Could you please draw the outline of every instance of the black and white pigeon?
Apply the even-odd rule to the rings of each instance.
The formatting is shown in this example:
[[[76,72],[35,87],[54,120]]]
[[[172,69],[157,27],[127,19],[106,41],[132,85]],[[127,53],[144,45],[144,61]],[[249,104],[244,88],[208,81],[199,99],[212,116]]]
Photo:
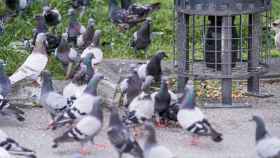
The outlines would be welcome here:
[[[68,98],[74,98],[76,99],[80,97],[83,93],[87,86],[87,85],[94,74],[94,70],[91,63],[93,56],[92,54],[88,54],[84,59],[83,57],[81,64],[79,65],[79,69],[73,76],[70,83],[65,86],[63,90],[63,96],[67,97]]]
[[[68,10],[69,20],[69,24],[67,30],[68,37],[68,41],[73,43],[76,44],[78,36],[84,33],[85,31],[86,33],[86,28],[79,22],[77,18],[77,14],[75,10],[71,8]]]
[[[23,111],[15,107],[11,107],[9,103],[8,95],[10,94],[11,90],[11,83],[8,77],[5,73],[4,68],[4,61],[2,60],[0,60],[0,114],[4,116],[10,116],[14,117],[19,121],[23,121],[26,119],[23,117],[24,113]]]
[[[41,75],[42,77],[42,83],[40,99],[40,103],[46,110],[50,115],[52,120],[53,121],[56,116],[64,112],[70,108],[71,106],[71,102],[69,102],[67,98],[60,94],[55,91],[53,87],[52,78],[51,73],[47,71],[43,71]],[[53,122],[49,123],[52,124],[52,123]]]
[[[148,123],[145,123],[145,128],[144,133],[141,139],[144,139],[144,143],[142,148],[143,148],[144,153],[144,157],[147,158],[176,158],[176,156],[166,147],[159,144],[157,140],[156,133],[155,129],[152,124]]]
[[[75,126],[64,133],[63,135],[56,138],[54,140],[53,148],[57,148],[59,144],[63,143],[76,142],[80,142],[80,143],[82,147],[80,151],[83,155],[87,154],[88,152],[85,147],[87,147],[85,145],[90,142],[95,145],[94,139],[100,132],[102,128],[103,124],[103,114],[101,102],[97,102],[92,108],[91,112],[86,116],[81,119]]]
[[[127,10],[132,3],[131,1],[133,0],[121,0],[121,7],[122,9],[126,9]]]
[[[54,122],[52,125],[54,129],[57,127],[63,126],[68,123],[72,123],[86,115],[90,114],[93,108],[96,104],[100,104],[101,101],[102,103],[102,99],[101,97],[97,95],[97,87],[99,82],[103,79],[104,79],[104,76],[98,73],[96,73],[89,82],[86,88],[83,93],[74,103],[70,109],[61,115],[55,118]]]
[[[85,48],[89,46],[93,41],[95,32],[95,20],[91,18],[88,20],[88,24],[85,32],[78,36],[77,41],[77,46],[81,48]]]
[[[140,124],[140,125],[149,120],[151,120],[154,115],[155,108],[154,106],[154,102],[151,97],[151,88],[150,90],[151,85],[154,81],[154,78],[151,76],[147,76],[144,82],[141,87],[142,91],[137,97],[135,97],[129,105],[128,110],[129,112],[126,121],[127,124],[137,125]]]
[[[137,51],[142,50],[146,51],[145,52],[146,57],[147,55],[147,51],[149,44],[150,46],[151,40],[151,24],[152,22],[150,18],[147,18],[142,27],[136,32],[134,32],[132,41],[131,45],[136,53]]]
[[[72,8],[74,8],[76,10],[80,10],[80,16],[82,17],[86,11],[86,10],[90,5],[90,0],[72,0]]]
[[[82,60],[87,54],[93,54],[92,62],[92,66],[94,70],[95,69],[97,65],[101,63],[103,59],[103,52],[100,46],[100,42],[101,38],[100,40],[102,34],[101,30],[96,30],[94,34],[94,37],[92,43],[82,52],[81,56]]]
[[[120,8],[117,1],[115,0],[110,0],[109,3],[109,18],[110,18],[112,23],[116,25],[119,29],[121,31],[125,31],[141,22],[145,21],[145,18],[141,17],[136,16],[138,15],[129,14],[128,10]]]
[[[221,142],[223,140],[222,135],[222,134],[216,131],[209,122],[201,110],[197,107],[196,106],[196,97],[194,85],[192,80],[188,80],[188,82],[185,87],[184,95],[183,96],[179,102],[180,109],[177,115],[177,118],[179,123],[182,128],[191,134],[193,139],[192,140],[191,144],[196,146],[198,142],[198,138],[201,136],[207,136],[211,137],[213,141],[217,142]]]
[[[57,9],[52,7],[48,5],[43,7],[43,12],[42,14],[45,19],[46,22],[48,26],[56,26],[61,22],[62,18],[60,13]]]
[[[141,17],[145,18],[151,13],[155,11],[158,11],[160,8],[161,4],[160,2],[156,2],[154,3],[141,5],[139,4],[135,4],[135,3],[130,5],[128,9],[129,13],[129,14],[136,15],[139,17]]]
[[[256,151],[259,158],[279,158],[280,156],[280,139],[276,137],[271,136],[267,130],[264,122],[262,118],[258,116],[253,116],[253,121],[257,122],[256,123]]]
[[[4,149],[9,152],[9,154],[17,156],[23,156],[29,158],[36,158],[36,153],[32,150],[25,147],[24,147],[17,142],[13,139],[8,136],[4,131],[0,130],[0,147]]]
[[[30,79],[34,81],[38,86],[38,84],[36,81],[39,76],[41,73],[46,67],[48,62],[47,45],[47,37],[45,33],[39,33],[37,36],[34,48],[33,48],[32,52],[27,58],[23,64],[16,70],[16,72],[9,77],[10,80],[12,85],[19,81],[23,80],[24,79]]]
[[[109,127],[107,133],[109,140],[114,147],[118,153],[118,158],[122,158],[123,154],[129,154],[135,157],[136,158],[144,158],[142,149],[141,148],[138,143],[134,138],[131,132],[127,126],[126,127],[122,121],[121,121],[117,107],[111,107],[111,112],[110,116]]]
[[[125,107],[129,107],[128,106],[134,98],[140,94],[141,92],[142,81],[138,75],[137,70],[136,71],[135,67],[131,67],[131,72],[128,77],[123,80],[120,84],[120,89],[123,99],[123,104]]]
[[[158,82],[161,80],[162,71],[161,66],[161,62],[163,58],[168,57],[164,51],[160,51],[155,55],[145,64],[143,64],[139,67],[137,72],[138,72],[139,77],[143,80],[145,79],[145,77],[150,75],[153,76],[155,81]]]
[[[177,102],[178,98],[177,95],[168,89],[168,81],[167,79],[163,77],[161,81],[160,89],[159,92],[155,92],[151,94],[152,99],[153,98],[155,105],[155,113],[157,121],[157,126],[160,127],[165,125],[161,123],[165,123],[165,120],[169,121],[168,118],[168,112],[172,105],[172,103],[173,103]],[[160,122],[163,120],[164,122]]]
[[[67,40],[68,36],[67,33],[63,33],[60,43],[58,47],[57,49],[56,47],[55,54],[56,58],[60,61],[64,69],[65,74],[66,78],[68,78],[72,70],[73,65],[78,62],[79,58],[79,53],[74,49],[76,48],[71,47]]]

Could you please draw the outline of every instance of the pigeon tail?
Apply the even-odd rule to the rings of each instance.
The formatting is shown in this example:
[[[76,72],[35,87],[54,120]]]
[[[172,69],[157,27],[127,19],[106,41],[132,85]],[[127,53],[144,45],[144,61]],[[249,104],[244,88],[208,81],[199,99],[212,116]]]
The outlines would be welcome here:
[[[204,121],[208,126],[210,130],[210,135],[213,141],[216,142],[221,142],[223,140],[222,135],[222,134],[216,131],[208,121],[208,120],[205,119]]]

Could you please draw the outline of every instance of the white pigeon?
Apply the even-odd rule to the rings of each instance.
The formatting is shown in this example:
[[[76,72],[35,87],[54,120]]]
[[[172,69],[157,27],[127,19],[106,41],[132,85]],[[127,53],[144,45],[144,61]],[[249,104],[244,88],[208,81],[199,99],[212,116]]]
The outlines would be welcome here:
[[[275,40],[275,44],[277,49],[280,50],[280,20],[277,20],[272,23],[272,28],[276,33],[274,40]]]
[[[47,49],[46,48],[47,42],[47,38],[45,33],[39,33],[37,36],[35,44],[35,47],[34,47],[32,52],[25,61],[16,71],[11,77],[10,75],[11,84],[15,84],[15,83],[24,79],[30,79],[34,81],[36,81],[38,78],[41,72],[46,68],[48,61]]]
[[[103,58],[103,52],[100,47],[100,40],[101,34],[101,30],[96,30],[94,36],[93,42],[85,49],[81,55],[81,59],[82,58],[86,57],[87,54],[93,54],[94,58],[93,56],[92,63],[92,67],[95,68],[97,64],[99,64],[102,62]]]
[[[258,116],[253,116],[253,119],[256,123],[256,151],[259,158],[279,158],[280,156],[280,139],[276,137],[271,136],[268,132],[265,126],[265,124],[262,118]]]
[[[166,147],[161,145],[157,142],[156,133],[156,132],[153,126],[149,123],[145,123],[145,128],[144,135],[142,139],[146,139],[144,141],[143,152],[144,150],[144,158],[176,158],[176,156]]]

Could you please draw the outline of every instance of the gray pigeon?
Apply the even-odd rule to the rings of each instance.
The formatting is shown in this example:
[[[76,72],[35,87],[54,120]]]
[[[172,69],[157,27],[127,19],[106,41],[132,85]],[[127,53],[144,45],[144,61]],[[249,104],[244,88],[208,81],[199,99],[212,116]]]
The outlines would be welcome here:
[[[138,31],[133,34],[133,37],[131,45],[134,49],[135,53],[140,50],[144,50],[145,52],[146,57],[147,55],[148,46],[149,46],[151,42],[151,24],[152,22],[150,18],[147,18],[143,25]]]
[[[177,118],[179,123],[182,128],[192,134],[193,138],[191,144],[196,146],[198,142],[198,138],[201,136],[210,136],[214,142],[219,142],[223,141],[222,134],[218,132],[213,128],[204,115],[200,108],[196,107],[196,102],[195,98],[196,96],[194,87],[193,82],[192,80],[189,80],[185,87],[185,90],[184,95],[180,101],[179,100],[179,105],[180,109],[177,115]]]
[[[36,158],[35,152],[34,151],[29,149],[22,146],[17,142],[13,139],[8,136],[4,131],[0,130],[0,147],[5,149],[6,150],[12,155],[19,156],[23,156],[29,158]]]
[[[92,144],[94,144],[94,140],[95,136],[97,136],[101,130],[103,125],[103,114],[101,102],[97,102],[92,108],[91,112],[86,116],[81,119],[75,126],[64,133],[63,135],[56,138],[54,140],[53,148],[57,148],[59,144],[69,142],[73,142],[77,141],[81,143],[82,148],[81,148],[80,152],[84,155],[88,153],[85,148],[86,144],[91,141]]]
[[[259,158],[280,158],[280,139],[275,137],[272,137],[268,132],[265,126],[265,124],[262,118],[258,116],[253,116],[253,119],[256,123],[256,148],[257,154]]]
[[[137,142],[134,138],[130,131],[128,127],[124,125],[119,116],[118,110],[117,107],[111,107],[111,112],[109,124],[109,128],[107,132],[108,137],[112,145],[114,146],[118,153],[118,158],[122,158],[122,155],[125,154],[129,154],[135,157],[136,158],[144,158],[143,156],[143,152],[141,148]]]
[[[102,100],[100,96],[97,96],[97,87],[100,80],[104,79],[103,75],[96,73],[92,78],[81,96],[78,98],[77,99],[69,110],[55,118],[55,120],[52,126],[55,128],[61,126],[62,126],[68,123],[72,123],[76,120],[83,117],[84,116],[88,115],[92,110],[96,104],[101,104],[99,103],[103,101]]]
[[[138,73],[139,77],[143,80],[145,79],[145,77],[150,75],[154,77],[155,81],[158,82],[161,80],[162,71],[161,66],[161,61],[166,57],[168,57],[165,52],[161,51],[158,51],[157,54],[152,57],[146,64],[142,64],[138,69]]]
[[[58,47],[55,51],[55,55],[58,60],[62,63],[64,70],[66,78],[68,78],[72,69],[73,65],[79,60],[79,53],[72,47],[68,44],[67,38],[68,38],[66,33],[65,32],[62,36],[62,38]]]
[[[129,114],[128,114],[126,122],[129,124],[143,124],[145,121],[150,120],[151,120],[154,114],[154,103],[151,97],[150,87],[151,85],[154,81],[152,76],[147,76],[142,86],[142,91],[138,96],[133,99],[128,108]]]
[[[53,87],[51,74],[47,71],[43,71],[41,75],[42,75],[42,81],[43,79],[41,90],[40,103],[47,111],[50,115],[52,120],[59,114],[62,113],[71,107],[71,103],[70,105],[68,99],[55,91]]]
[[[4,61],[2,60],[0,60],[0,114],[4,116],[11,116],[17,118],[18,121],[24,121],[25,119],[22,115],[25,113],[19,109],[15,107],[12,107],[10,106],[8,96],[11,91],[11,83],[8,77],[9,76],[6,76],[4,69]]]
[[[88,25],[86,31],[80,35],[78,36],[77,41],[77,46],[81,48],[85,48],[89,46],[92,42],[94,38],[95,28],[95,23],[94,19],[90,18],[88,21]]]
[[[144,152],[144,157],[147,158],[176,158],[176,157],[169,149],[164,146],[160,145],[157,141],[156,134],[156,132],[153,126],[149,123],[145,123],[145,129],[144,136],[143,136],[145,140],[144,139],[144,144],[143,148]]]
[[[70,8],[68,11],[69,19],[70,19],[68,29],[67,27],[68,41],[74,43],[76,46],[77,39],[79,35],[83,34],[86,30],[86,29],[77,19],[76,11],[74,9]]]
[[[136,68],[132,68],[132,71],[127,78],[124,79],[120,84],[120,88],[123,99],[123,103],[125,107],[129,107],[128,106],[134,98],[140,94],[141,90],[142,81],[138,75],[137,70],[134,69]]]

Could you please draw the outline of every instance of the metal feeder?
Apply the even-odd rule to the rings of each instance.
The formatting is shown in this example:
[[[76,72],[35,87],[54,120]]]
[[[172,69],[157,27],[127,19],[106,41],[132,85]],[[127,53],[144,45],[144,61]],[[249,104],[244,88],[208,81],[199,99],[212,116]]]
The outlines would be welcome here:
[[[267,39],[268,35],[268,27],[271,22],[270,13],[272,5],[271,0],[175,0],[175,26],[176,32],[175,43],[175,50],[177,58],[176,63],[178,75],[178,80],[177,87],[179,92],[183,91],[185,83],[189,77],[199,80],[221,80],[222,88],[222,99],[221,104],[216,104],[210,107],[237,107],[235,106],[245,107],[243,105],[232,104],[232,80],[247,80],[247,88],[248,94],[261,97],[265,97],[269,95],[260,93],[260,86],[259,82],[260,76],[268,72],[268,61],[270,54],[269,43]]]

